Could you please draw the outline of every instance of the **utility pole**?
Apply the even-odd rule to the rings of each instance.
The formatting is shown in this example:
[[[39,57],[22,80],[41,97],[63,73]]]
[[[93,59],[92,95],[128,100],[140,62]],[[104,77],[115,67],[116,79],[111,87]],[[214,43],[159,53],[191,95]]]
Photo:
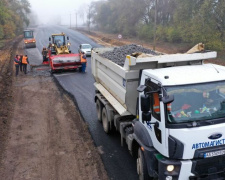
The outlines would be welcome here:
[[[71,27],[71,12],[70,14],[70,29]]]
[[[77,28],[77,11],[75,10],[76,22],[76,30]]]
[[[154,39],[153,46],[153,50],[155,50],[156,46],[156,32],[157,18],[157,0],[155,0],[155,13],[154,22],[155,20],[154,25]]]
[[[90,21],[91,17],[90,18],[91,14],[91,6],[89,4],[88,9],[88,30],[90,33],[90,29],[91,19]]]

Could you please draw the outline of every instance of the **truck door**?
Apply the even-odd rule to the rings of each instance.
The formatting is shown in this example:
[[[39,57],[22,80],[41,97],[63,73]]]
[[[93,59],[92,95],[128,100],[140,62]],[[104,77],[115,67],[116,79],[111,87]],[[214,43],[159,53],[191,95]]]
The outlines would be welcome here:
[[[151,80],[146,81],[145,86],[146,84],[147,88],[145,92],[156,91],[154,92],[149,94],[150,98],[150,111],[152,115],[151,117],[151,121],[147,122],[143,122],[141,119],[141,121],[146,127],[152,139],[153,144],[155,149],[157,149],[161,154],[166,155],[168,154],[168,151],[166,147],[166,139],[165,124],[164,109],[164,105],[162,101],[160,101],[160,99],[161,95],[159,90],[160,90],[159,86],[156,84],[160,83],[155,80],[151,79]],[[158,127],[154,124],[150,124],[157,122],[158,122],[159,126]],[[139,115],[140,119],[142,118],[142,112],[141,111],[138,112],[141,112]]]

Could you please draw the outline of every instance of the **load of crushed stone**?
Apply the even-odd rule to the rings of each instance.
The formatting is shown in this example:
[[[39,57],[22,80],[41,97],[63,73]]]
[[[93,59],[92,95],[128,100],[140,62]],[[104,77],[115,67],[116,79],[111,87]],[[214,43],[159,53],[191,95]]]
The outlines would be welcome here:
[[[154,51],[153,50],[144,48],[141,46],[133,44],[129,45],[125,45],[120,47],[116,47],[111,51],[104,52],[101,56],[108,59],[121,66],[123,66],[127,55],[131,55],[133,53],[142,53],[154,55],[160,55]]]

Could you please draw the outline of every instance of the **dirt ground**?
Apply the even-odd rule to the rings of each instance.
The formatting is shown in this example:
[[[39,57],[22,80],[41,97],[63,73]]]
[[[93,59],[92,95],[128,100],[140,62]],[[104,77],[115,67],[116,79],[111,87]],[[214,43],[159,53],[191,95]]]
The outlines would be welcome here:
[[[20,72],[19,76],[15,78],[15,71],[13,63],[13,58],[15,54],[23,54],[23,44],[19,43],[18,49],[16,50],[17,43],[14,45],[8,46],[5,50],[1,50],[0,55],[0,101],[1,99],[0,108],[0,176],[2,180],[28,180],[26,179],[36,180],[107,180],[108,177],[98,151],[93,142],[88,130],[88,126],[84,122],[70,97],[61,89],[56,84],[51,76],[33,76],[32,72],[26,75]]]
[[[99,44],[101,44],[104,46],[119,46],[131,44],[136,44],[141,45],[146,48],[153,49],[153,43],[151,42],[145,42],[137,38],[133,38],[123,37],[122,39],[118,39],[118,35],[114,34],[110,34],[96,31],[93,31],[89,32],[82,29],[79,29],[80,32],[83,33],[88,36],[92,39]],[[185,44],[185,43],[177,45],[178,44],[174,44],[162,42],[157,42],[156,48],[156,52],[157,51],[170,54],[175,53],[183,53],[190,49],[192,47],[188,44]]]

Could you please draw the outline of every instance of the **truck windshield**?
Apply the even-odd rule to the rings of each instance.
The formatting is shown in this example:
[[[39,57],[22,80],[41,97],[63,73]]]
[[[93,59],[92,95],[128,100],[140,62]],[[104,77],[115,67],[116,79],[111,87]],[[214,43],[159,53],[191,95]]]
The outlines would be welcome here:
[[[82,45],[82,49],[91,49],[92,48],[91,45],[85,44],[87,45]]]
[[[183,123],[195,121],[212,120],[212,119],[225,118],[225,81],[219,81],[221,82],[216,82],[204,84],[185,85],[173,87],[166,87],[167,93],[170,95],[174,95],[174,100],[171,104],[167,104],[167,108],[166,109],[169,123]]]
[[[33,31],[24,31],[24,38],[33,38]]]
[[[63,45],[65,45],[65,36],[54,36],[53,42],[58,46],[56,47],[59,47]]]

